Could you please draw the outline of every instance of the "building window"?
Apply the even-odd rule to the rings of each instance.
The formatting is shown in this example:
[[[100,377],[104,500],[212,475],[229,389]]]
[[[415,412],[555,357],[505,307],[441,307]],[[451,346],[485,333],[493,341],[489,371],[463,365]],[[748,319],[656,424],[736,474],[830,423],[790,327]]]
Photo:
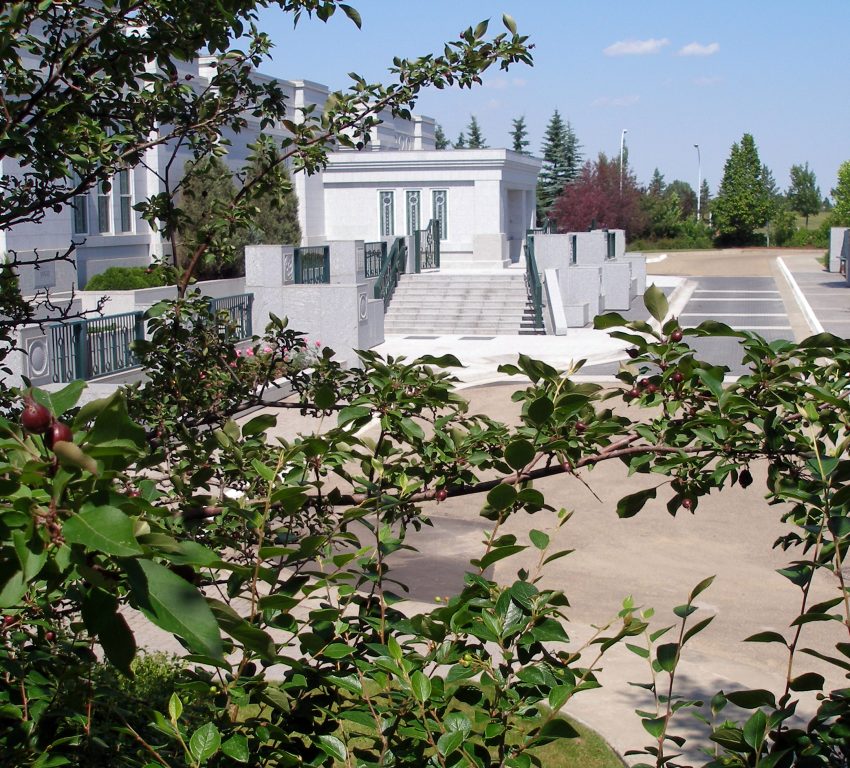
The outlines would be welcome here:
[[[118,173],[119,191],[119,206],[120,228],[120,232],[129,232],[133,231],[132,202],[130,170],[123,170]]]
[[[380,237],[388,237],[394,235],[394,193],[391,191],[379,191]]]
[[[432,190],[432,218],[436,219],[439,223],[440,229],[440,240],[447,240],[447,190]]]
[[[416,231],[420,229],[420,219],[421,195],[419,191],[406,191],[406,208],[407,234],[411,235]]]
[[[88,234],[88,194],[84,192],[76,195],[72,198],[73,220],[73,230],[74,234]],[[81,179],[75,174],[73,178],[73,183],[75,187],[79,186]]]
[[[111,187],[108,181],[104,180],[97,185],[97,207],[98,229],[98,233],[108,233],[111,231],[110,220],[110,209]]]

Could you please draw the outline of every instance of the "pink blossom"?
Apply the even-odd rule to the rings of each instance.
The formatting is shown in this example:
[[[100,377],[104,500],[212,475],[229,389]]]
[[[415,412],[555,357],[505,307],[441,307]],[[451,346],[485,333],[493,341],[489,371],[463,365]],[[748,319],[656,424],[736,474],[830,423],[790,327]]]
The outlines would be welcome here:
[[[321,347],[321,343],[318,339],[316,342],[315,340],[315,345],[317,348]]]
[[[236,355],[237,357],[241,357],[242,355],[242,351],[237,349],[236,351]]]
[[[234,361],[230,363],[230,367],[235,368],[237,367],[235,361]]]
[[[246,351],[246,355],[250,357],[250,356],[254,356],[254,351],[252,348],[248,348]]]
[[[263,351],[264,351],[265,354],[269,354],[272,352],[272,348],[268,346],[266,346]]]

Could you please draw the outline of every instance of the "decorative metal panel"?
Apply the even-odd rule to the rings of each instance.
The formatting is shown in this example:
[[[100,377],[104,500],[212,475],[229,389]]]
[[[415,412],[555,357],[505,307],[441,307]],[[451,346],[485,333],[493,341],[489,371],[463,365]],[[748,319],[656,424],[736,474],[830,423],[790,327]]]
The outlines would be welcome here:
[[[447,222],[447,190],[432,190],[432,219],[439,221],[440,231],[440,240],[446,240],[448,231]]]
[[[406,191],[406,212],[407,234],[411,235],[420,228],[421,192],[414,190]]]
[[[380,230],[381,237],[388,237],[394,235],[394,193],[391,191],[379,191],[379,198]]]

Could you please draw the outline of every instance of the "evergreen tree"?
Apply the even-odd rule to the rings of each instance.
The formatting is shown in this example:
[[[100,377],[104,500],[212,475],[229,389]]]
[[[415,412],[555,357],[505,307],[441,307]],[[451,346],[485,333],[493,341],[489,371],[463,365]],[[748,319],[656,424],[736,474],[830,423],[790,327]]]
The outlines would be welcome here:
[[[709,185],[706,179],[703,179],[700,186],[699,203],[699,214],[700,220],[707,223],[710,219],[711,201],[711,195]]]
[[[468,148],[475,149],[480,149],[487,148],[486,140],[484,138],[479,125],[475,116],[471,114],[471,119],[467,129],[467,136],[468,134],[467,144]]]
[[[577,138],[569,122],[564,123],[557,109],[555,109],[544,134],[542,149],[543,164],[537,188],[538,208],[538,219],[547,215],[557,197],[563,192],[565,186],[577,178],[581,167],[581,148]]]
[[[438,150],[444,150],[450,148],[450,143],[445,134],[440,124],[436,124],[435,129],[435,148]]]
[[[510,134],[512,143],[512,149],[516,152],[523,154],[529,154],[527,149],[529,142],[526,137],[528,133],[525,121],[524,115],[517,118],[512,121],[512,130]]]
[[[462,130],[454,143],[454,149],[461,149],[466,148],[466,139],[465,135]]]
[[[252,215],[248,228],[240,231],[237,235],[234,244],[237,250],[237,263],[242,263],[244,268],[244,246],[248,244],[273,244],[300,245],[301,233],[298,218],[298,199],[293,187],[288,173],[285,168],[281,168],[274,176],[268,179],[268,188],[254,200],[255,210]],[[249,173],[249,179],[259,175],[260,169],[259,163],[253,163]]]
[[[729,245],[748,245],[754,242],[755,230],[765,225],[770,215],[772,204],[768,190],[765,185],[764,170],[752,135],[745,132],[740,143],[733,144],[724,168],[724,173],[718,194],[712,205],[713,221],[719,242]]]
[[[821,205],[821,193],[816,181],[815,173],[809,169],[808,161],[803,165],[792,165],[790,172],[790,184],[787,191],[787,196],[790,208],[794,211],[805,217],[806,227],[808,229],[809,216],[819,212]]]
[[[666,186],[665,193],[668,195],[675,195],[678,199],[681,210],[681,216],[682,220],[688,220],[694,218],[696,211],[696,194],[690,184],[684,181],[677,179]]]
[[[178,221],[175,260],[175,265],[183,270],[190,261],[193,253],[202,242],[209,241],[210,245],[196,272],[197,279],[214,279],[236,276],[238,269],[235,256],[236,250],[228,229],[220,227],[220,212],[229,205],[236,194],[232,172],[222,160],[214,155],[199,160],[186,163],[177,203],[181,213]]]

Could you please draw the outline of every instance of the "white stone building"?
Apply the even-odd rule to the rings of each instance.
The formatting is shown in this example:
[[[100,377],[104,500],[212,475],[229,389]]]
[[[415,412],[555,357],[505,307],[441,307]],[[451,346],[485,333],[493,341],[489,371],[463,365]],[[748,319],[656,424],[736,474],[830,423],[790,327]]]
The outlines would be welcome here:
[[[493,268],[519,261],[524,232],[534,224],[536,178],[541,161],[503,149],[436,151],[433,119],[417,116],[408,121],[383,115],[384,122],[373,131],[372,140],[363,151],[345,150],[331,153],[326,171],[310,176],[295,174],[294,185],[298,197],[303,246],[338,240],[375,240],[424,228],[433,217],[440,221],[443,266],[461,268]],[[103,184],[76,198],[74,206],[46,214],[43,222],[18,226],[0,233],[0,252],[13,250],[25,257],[37,249],[42,255],[65,250],[72,241],[76,244],[76,273],[71,265],[59,263],[39,270],[22,269],[21,286],[26,295],[45,288],[61,291],[84,286],[92,276],[112,266],[145,266],[155,258],[169,253],[170,246],[132,209],[136,203],[165,188],[158,175],[181,173],[190,153],[183,153],[168,167],[172,152],[167,145],[150,148],[143,164],[115,176],[109,189]],[[330,93],[326,86],[306,80],[279,82],[295,115],[300,107],[314,105],[321,110]],[[259,127],[249,125],[248,131],[224,136],[231,142],[227,161],[235,169],[242,168]],[[190,75],[199,88],[211,74],[206,60],[180,64],[180,75]],[[0,166],[0,173],[15,173],[19,170],[7,159]]]

